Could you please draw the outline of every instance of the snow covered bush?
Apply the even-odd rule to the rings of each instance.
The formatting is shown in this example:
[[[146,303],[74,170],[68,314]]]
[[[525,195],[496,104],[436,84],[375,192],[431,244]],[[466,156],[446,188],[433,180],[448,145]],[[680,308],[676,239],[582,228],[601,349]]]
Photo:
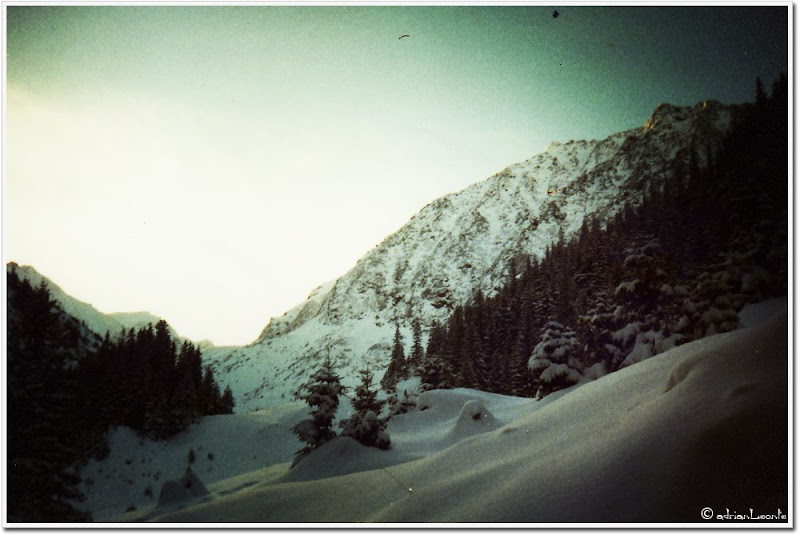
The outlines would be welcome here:
[[[161,490],[158,502],[158,507],[171,505],[195,498],[208,495],[209,492],[207,488],[191,469],[188,465],[184,474],[179,480],[169,480],[164,483]]]
[[[389,436],[385,431],[382,423],[374,411],[370,410],[365,413],[356,412],[348,418],[340,422],[340,426],[342,430],[341,435],[353,438],[361,444],[365,446],[388,450],[391,446],[391,441]]]
[[[581,366],[578,356],[579,344],[575,331],[555,321],[549,321],[541,340],[535,347],[527,365],[533,377],[533,384],[537,391],[537,397],[541,399],[552,392],[568,387],[580,381],[581,377]]]
[[[691,297],[684,302],[684,311],[689,319],[691,335],[695,339],[733,330],[739,327],[738,312],[746,302],[746,296],[737,292],[740,282],[740,276],[729,266],[716,265],[711,267],[708,271],[701,273],[691,293]]]
[[[410,395],[408,391],[404,390],[402,394],[396,392],[389,396],[388,402],[389,408],[389,414],[387,420],[390,420],[393,416],[406,413],[417,408],[417,393],[415,392]]]
[[[584,370],[583,375],[584,380],[589,381],[593,381],[598,379],[608,374],[606,366],[604,362],[599,362],[588,367]]]
[[[633,348],[622,363],[620,367],[625,367],[645,360],[679,345],[684,339],[683,335],[676,333],[666,337],[661,331],[649,330],[645,332],[638,332],[635,337]]]

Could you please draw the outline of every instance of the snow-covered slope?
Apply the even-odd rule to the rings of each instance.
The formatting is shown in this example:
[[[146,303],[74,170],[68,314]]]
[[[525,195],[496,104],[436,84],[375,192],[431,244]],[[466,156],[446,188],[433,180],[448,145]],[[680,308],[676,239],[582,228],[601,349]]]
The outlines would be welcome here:
[[[44,281],[50,292],[51,298],[59,302],[65,312],[86,324],[91,331],[102,337],[108,332],[113,337],[117,336],[122,330],[138,329],[151,324],[155,325],[161,318],[148,312],[126,312],[106,314],[96,309],[90,304],[81,301],[63,291],[59,286],[46,277],[42,275],[31,266],[21,266],[11,261],[7,266],[8,272],[15,272],[21,280],[26,280],[35,288]],[[181,338],[172,330],[172,335],[177,338]]]
[[[231,478],[266,466],[285,463],[302,446],[290,428],[306,416],[307,408],[302,402],[294,402],[262,412],[207,417],[169,441],[155,441],[137,436],[132,430],[125,428],[116,429],[111,436],[108,456],[101,460],[91,459],[81,472],[83,480],[81,489],[87,500],[77,506],[91,509],[95,521],[108,521],[132,508],[139,509],[152,506],[158,501],[161,488],[166,481],[179,479],[186,469],[190,450],[195,454],[192,469],[199,479],[206,485]]]
[[[626,201],[637,202],[647,188],[660,186],[671,174],[676,159],[687,163],[692,145],[702,164],[708,148],[717,144],[730,125],[737,108],[710,101],[691,107],[659,106],[642,127],[610,136],[604,140],[552,142],[544,152],[457,193],[435,200],[360,260],[353,269],[334,282],[321,286],[304,302],[277,319],[273,318],[253,345],[235,350],[226,349],[205,353],[223,383],[232,385],[240,412],[285,401],[306,374],[311,363],[329,353],[338,360],[340,373],[352,379],[358,369],[369,366],[380,374],[387,366],[396,321],[409,343],[412,319],[419,319],[424,329],[434,320],[444,320],[455,306],[465,303],[479,289],[489,296],[507,279],[509,260],[518,255],[541,256],[562,230],[567,237],[578,231],[585,217],[593,214],[603,221],[618,211]]]
[[[288,463],[270,466],[226,480],[204,481],[211,494],[179,510],[143,508],[116,520],[170,522],[334,523],[479,522],[530,523],[555,522],[678,522],[705,523],[729,512],[763,515],[785,515],[794,523],[787,492],[792,479],[786,463],[790,455],[788,405],[790,392],[787,353],[788,319],[786,307],[761,324],[689,343],[585,385],[569,389],[539,401],[505,397],[462,389],[424,393],[421,410],[395,417],[388,429],[394,446],[389,452],[365,448],[349,439],[337,439],[323,446],[290,471]],[[176,466],[172,478],[180,477],[184,466]],[[194,471],[201,477],[207,462]]]

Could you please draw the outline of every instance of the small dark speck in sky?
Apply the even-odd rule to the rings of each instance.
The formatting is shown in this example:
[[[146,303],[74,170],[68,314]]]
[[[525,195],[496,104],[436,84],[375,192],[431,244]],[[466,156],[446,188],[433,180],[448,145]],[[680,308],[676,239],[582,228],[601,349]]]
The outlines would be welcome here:
[[[407,34],[402,34],[404,35],[400,35],[398,39],[402,39],[410,36]]]
[[[553,18],[557,18],[559,16],[559,12],[556,10],[555,9],[552,13]]]

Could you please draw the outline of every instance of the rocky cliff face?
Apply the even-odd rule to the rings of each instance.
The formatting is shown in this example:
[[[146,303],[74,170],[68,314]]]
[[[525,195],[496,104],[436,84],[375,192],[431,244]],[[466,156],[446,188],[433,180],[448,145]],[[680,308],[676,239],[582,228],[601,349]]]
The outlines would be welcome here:
[[[218,349],[206,354],[214,362],[220,383],[230,383],[237,396],[237,412],[288,400],[296,385],[304,380],[316,359],[329,353],[338,360],[341,374],[353,378],[357,369],[371,367],[379,378],[387,363],[396,322],[410,343],[410,322],[416,317],[424,327],[447,317],[454,307],[467,301],[479,290],[490,296],[507,278],[511,258],[523,255],[540,256],[562,231],[568,237],[579,230],[585,217],[592,215],[602,221],[614,215],[628,201],[636,203],[648,188],[658,188],[671,176],[677,160],[687,164],[693,151],[701,164],[729,128],[737,108],[709,100],[693,107],[659,106],[641,127],[615,134],[603,140],[552,142],[543,153],[507,168],[484,181],[430,203],[401,228],[368,253],[345,276],[314,291],[305,302],[278,318],[273,318],[253,345],[233,350]]]

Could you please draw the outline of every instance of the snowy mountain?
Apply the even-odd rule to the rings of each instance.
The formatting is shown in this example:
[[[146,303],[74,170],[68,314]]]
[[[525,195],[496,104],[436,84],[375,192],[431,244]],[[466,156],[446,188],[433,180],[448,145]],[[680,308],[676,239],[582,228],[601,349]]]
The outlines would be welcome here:
[[[692,107],[658,106],[642,127],[620,132],[603,140],[552,142],[543,153],[508,168],[461,191],[435,200],[361,259],[352,270],[339,279],[315,289],[306,301],[269,323],[255,343],[243,348],[210,350],[205,353],[222,382],[231,384],[237,396],[237,411],[269,406],[289,399],[297,384],[304,379],[310,364],[328,353],[337,360],[339,371],[347,378],[354,378],[358,369],[368,367],[381,373],[387,366],[396,322],[409,344],[412,319],[419,319],[425,331],[436,320],[444,320],[456,306],[464,304],[479,290],[489,296],[508,278],[511,259],[522,256],[540,257],[562,232],[567,238],[577,232],[589,215],[603,222],[622,208],[626,201],[636,204],[647,189],[658,187],[670,178],[678,161],[687,166],[693,152],[702,166],[729,129],[738,107],[707,101]]]
[[[7,266],[7,271],[16,273],[21,280],[26,280],[35,288],[43,281],[49,290],[52,298],[58,302],[66,313],[83,322],[93,332],[102,337],[108,332],[112,338],[117,336],[121,330],[127,331],[132,328],[137,330],[150,324],[155,325],[161,318],[148,312],[126,312],[106,314],[98,310],[88,303],[79,300],[63,291],[63,289],[46,277],[42,275],[31,266],[21,266],[11,261]],[[173,337],[182,339],[175,331],[171,330]]]

